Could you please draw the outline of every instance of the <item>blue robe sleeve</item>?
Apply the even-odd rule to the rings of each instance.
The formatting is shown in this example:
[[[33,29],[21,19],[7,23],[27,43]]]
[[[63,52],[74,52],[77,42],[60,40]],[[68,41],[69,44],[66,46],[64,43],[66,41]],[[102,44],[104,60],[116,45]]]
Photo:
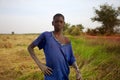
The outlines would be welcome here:
[[[46,40],[45,39],[45,32],[41,34],[37,37],[38,38],[34,40],[33,43],[33,44],[39,48],[40,49],[44,48]]]
[[[69,62],[68,62],[70,66],[76,61],[76,60],[73,53],[72,46],[70,43],[70,58]]]

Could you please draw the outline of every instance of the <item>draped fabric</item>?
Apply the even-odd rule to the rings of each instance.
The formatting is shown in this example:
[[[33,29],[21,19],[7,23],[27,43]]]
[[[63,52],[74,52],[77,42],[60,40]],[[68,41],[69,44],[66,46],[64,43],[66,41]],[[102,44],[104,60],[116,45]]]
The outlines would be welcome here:
[[[37,45],[39,49],[43,49],[44,51],[46,62],[46,66],[50,67],[53,70],[51,75],[44,75],[44,80],[69,80],[69,66],[70,66],[74,63],[75,59],[74,55],[73,54],[71,43],[66,44],[62,44],[58,41],[55,38],[52,34],[52,30],[51,32],[44,32],[39,36],[38,37],[38,38],[33,41],[33,43],[36,47]]]

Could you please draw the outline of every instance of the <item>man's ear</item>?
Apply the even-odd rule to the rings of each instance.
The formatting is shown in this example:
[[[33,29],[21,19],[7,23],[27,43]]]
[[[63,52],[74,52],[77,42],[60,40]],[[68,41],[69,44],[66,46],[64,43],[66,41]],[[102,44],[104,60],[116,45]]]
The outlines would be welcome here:
[[[52,20],[52,25],[54,25],[53,21]]]

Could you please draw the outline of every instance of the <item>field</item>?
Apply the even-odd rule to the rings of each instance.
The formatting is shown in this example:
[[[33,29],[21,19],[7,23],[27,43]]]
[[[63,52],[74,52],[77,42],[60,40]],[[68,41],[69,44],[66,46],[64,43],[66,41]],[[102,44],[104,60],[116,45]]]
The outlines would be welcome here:
[[[77,61],[79,67],[84,80],[120,80],[120,37],[116,37],[112,36],[113,37],[94,36],[79,36],[75,37],[71,36],[67,36],[71,39],[72,43],[72,45],[75,57],[76,57]],[[27,46],[39,35],[35,34],[17,34],[13,35],[9,34],[0,34],[0,80],[43,80],[43,75],[42,73],[33,60],[30,56],[27,50]],[[45,59],[43,51],[39,51],[38,48],[35,48],[35,51],[38,58],[44,63],[45,63]],[[69,68],[71,69],[70,77],[70,80],[75,80],[75,72],[73,68]]]

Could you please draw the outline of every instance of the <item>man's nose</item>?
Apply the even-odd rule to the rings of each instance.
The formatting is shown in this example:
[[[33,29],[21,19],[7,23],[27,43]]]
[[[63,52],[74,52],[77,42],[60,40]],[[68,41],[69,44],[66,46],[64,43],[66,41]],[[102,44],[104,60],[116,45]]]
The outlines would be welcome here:
[[[58,25],[61,25],[61,22],[58,22]]]

